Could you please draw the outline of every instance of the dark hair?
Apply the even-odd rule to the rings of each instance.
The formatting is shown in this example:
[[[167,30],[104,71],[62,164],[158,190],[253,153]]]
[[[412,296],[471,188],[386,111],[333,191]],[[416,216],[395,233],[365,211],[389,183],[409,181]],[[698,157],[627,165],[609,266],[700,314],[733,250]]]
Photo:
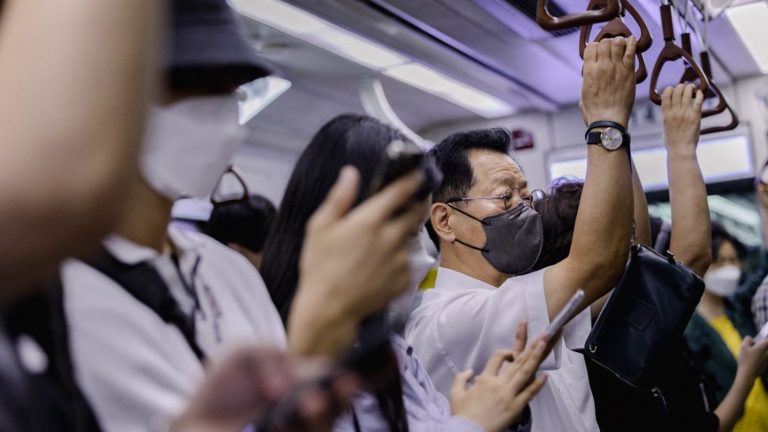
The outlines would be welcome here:
[[[394,140],[408,141],[400,132],[370,117],[355,115],[344,115],[335,118],[322,127],[302,153],[292,173],[272,231],[268,238],[264,249],[261,273],[273,300],[284,321],[286,321],[296,292],[299,276],[299,260],[304,239],[305,227],[312,214],[318,209],[335,182],[343,166],[352,165],[358,169],[362,177],[358,202],[362,201],[373,172],[384,154],[387,145]],[[399,371],[394,367],[385,383],[373,393],[391,431],[407,431],[408,427],[403,400]]]
[[[730,242],[734,247],[737,253],[738,258],[742,260],[746,254],[746,250],[745,246],[727,231],[724,226],[716,222],[711,222],[711,237],[712,241],[711,245],[713,262],[719,259],[720,247],[726,242]]]
[[[452,198],[465,196],[474,183],[475,179],[471,164],[469,160],[469,151],[476,149],[485,149],[507,154],[511,151],[511,134],[504,128],[491,128],[457,133],[449,136],[433,147],[430,153],[443,176],[443,181],[433,194],[433,202],[444,202]],[[430,238],[439,250],[439,239],[428,219],[426,226]]]
[[[572,241],[572,237],[584,184],[582,180],[577,180],[564,177],[553,180],[546,199],[535,202],[535,210],[541,215],[543,230],[543,244],[541,254],[537,262],[531,270],[535,271],[553,265],[563,260],[569,255]]]
[[[277,211],[271,201],[265,197],[254,194],[243,200],[226,201],[214,206],[206,228],[206,234],[225,244],[234,243],[243,246],[256,253],[261,252],[263,248],[270,229],[276,217]]]
[[[297,286],[299,275],[299,259],[304,238],[305,226],[312,214],[317,210],[336,181],[342,167],[348,164],[356,167],[362,175],[361,185],[367,185],[388,144],[395,140],[407,140],[402,134],[372,118],[358,115],[345,115],[334,118],[320,129],[298,159],[290,178],[273,229],[266,242],[262,267],[262,276],[284,321],[287,317]],[[366,187],[362,186],[357,201],[363,200]]]

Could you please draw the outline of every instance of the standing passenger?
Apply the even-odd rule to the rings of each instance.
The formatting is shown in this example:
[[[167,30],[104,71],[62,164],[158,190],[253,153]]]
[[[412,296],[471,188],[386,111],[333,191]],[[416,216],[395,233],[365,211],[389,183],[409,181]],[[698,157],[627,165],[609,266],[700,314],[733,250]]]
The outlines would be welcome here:
[[[70,334],[70,346],[75,375],[101,426],[107,431],[162,430],[181,412],[204,377],[204,362],[213,362],[237,347],[247,344],[284,350],[287,345],[284,329],[260,276],[245,258],[209,237],[169,227],[173,202],[183,196],[207,198],[226,169],[244,133],[238,123],[238,105],[234,92],[239,85],[270,74],[237,29],[234,16],[224,0],[175,0],[170,49],[165,68],[165,94],[151,110],[144,150],[140,159],[141,181],[128,193],[126,210],[114,234],[105,239],[100,255],[65,262],[61,271],[65,314]]]
[[[429,225],[431,235],[440,252],[440,263],[435,288],[425,293],[420,307],[414,311],[406,329],[406,338],[424,364],[439,391],[447,395],[454,374],[466,368],[480,369],[495,350],[512,345],[515,329],[520,321],[527,320],[530,340],[543,333],[551,320],[579,288],[585,291],[586,299],[560,339],[556,339],[552,355],[542,364],[542,369],[551,370],[549,383],[531,402],[534,432],[569,431],[590,432],[598,429],[593,401],[583,357],[568,348],[582,348],[590,329],[590,314],[584,309],[609,291],[621,278],[629,251],[633,206],[627,134],[616,140],[600,141],[603,145],[588,145],[588,172],[569,256],[558,264],[537,272],[526,274],[536,262],[542,247],[541,220],[530,207],[530,196],[522,169],[509,155],[511,139],[506,130],[493,129],[457,134],[447,138],[432,150],[445,177],[434,197]],[[635,39],[613,38],[586,47],[581,103],[586,122],[613,122],[612,133],[626,128],[635,97],[634,60],[636,43]]]

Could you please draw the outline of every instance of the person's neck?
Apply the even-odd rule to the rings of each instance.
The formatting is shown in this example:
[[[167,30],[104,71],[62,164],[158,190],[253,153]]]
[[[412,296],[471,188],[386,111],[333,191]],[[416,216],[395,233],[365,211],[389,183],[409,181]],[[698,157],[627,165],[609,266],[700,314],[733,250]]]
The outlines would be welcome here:
[[[496,287],[501,286],[508,278],[508,276],[499,272],[490,265],[482,256],[479,252],[458,244],[442,244],[440,254],[440,266],[462,273]]]
[[[697,308],[697,311],[708,321],[721,317],[725,314],[725,306],[724,299],[721,297],[711,293],[705,290],[703,295]]]
[[[115,232],[128,240],[141,245],[152,248],[161,253],[166,249],[167,228],[171,220],[171,213],[173,202],[153,190],[146,183],[142,182],[134,187],[129,204]]]

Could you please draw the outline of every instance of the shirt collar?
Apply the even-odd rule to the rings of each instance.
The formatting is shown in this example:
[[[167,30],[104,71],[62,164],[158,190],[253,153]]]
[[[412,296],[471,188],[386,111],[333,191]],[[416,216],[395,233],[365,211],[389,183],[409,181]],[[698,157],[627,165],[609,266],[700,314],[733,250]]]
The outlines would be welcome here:
[[[157,251],[147,246],[140,245],[117,234],[111,234],[103,242],[104,247],[118,260],[122,263],[132,265],[151,260],[160,255]]]
[[[495,287],[480,280],[463,273],[442,266],[438,268],[435,284],[435,289],[450,291],[462,291],[466,289],[484,289],[495,290]]]
[[[161,256],[155,249],[138,244],[117,234],[110,234],[103,242],[104,247],[117,259],[122,263],[132,265],[151,260]],[[203,243],[195,240],[184,232],[171,225],[167,229],[167,235],[180,254],[184,255],[189,252],[198,253],[203,247]]]

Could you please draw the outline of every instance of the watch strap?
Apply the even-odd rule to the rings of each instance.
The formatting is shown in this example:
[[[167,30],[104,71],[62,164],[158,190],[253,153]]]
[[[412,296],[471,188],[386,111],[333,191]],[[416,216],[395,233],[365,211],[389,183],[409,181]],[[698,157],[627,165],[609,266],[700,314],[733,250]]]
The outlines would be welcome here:
[[[601,138],[602,132],[587,132],[586,137],[586,144],[597,145],[601,145]]]
[[[616,122],[612,121],[596,121],[588,124],[587,130],[585,134],[585,139],[589,133],[594,129],[599,128],[606,128],[610,127],[618,130],[624,134],[627,134],[627,130],[624,126]]]

